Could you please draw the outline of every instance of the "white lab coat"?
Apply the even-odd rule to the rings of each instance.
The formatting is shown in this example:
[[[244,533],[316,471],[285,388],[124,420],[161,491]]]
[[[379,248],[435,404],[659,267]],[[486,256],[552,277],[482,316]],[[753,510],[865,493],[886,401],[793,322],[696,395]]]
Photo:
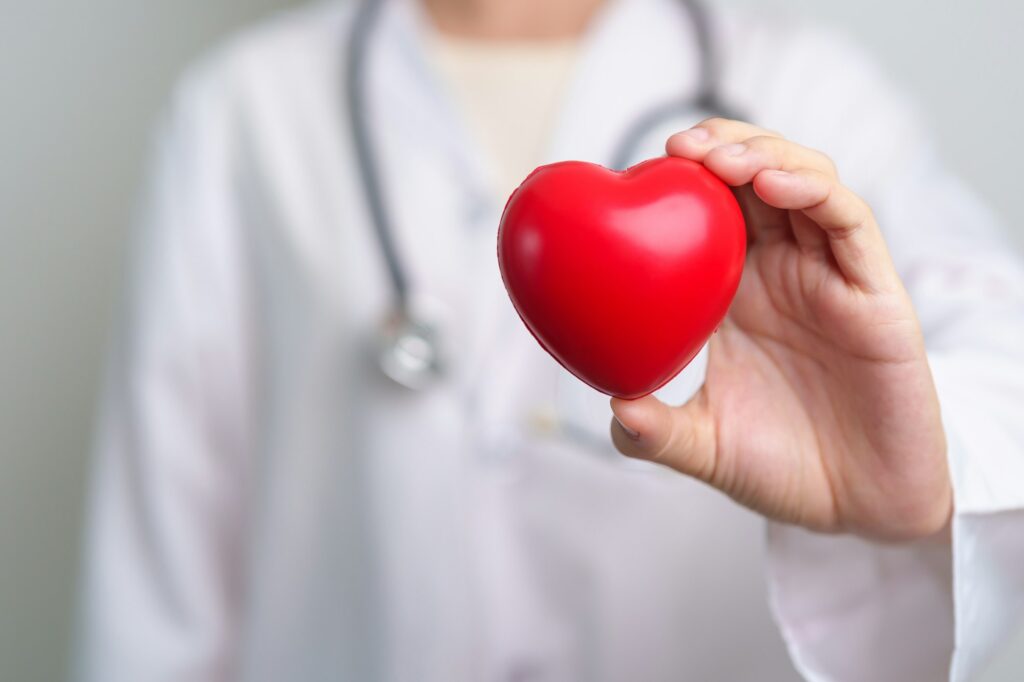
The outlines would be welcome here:
[[[83,681],[342,680],[432,681],[521,680],[795,680],[935,680],[950,676],[963,681],[978,671],[1024,611],[1024,275],[982,204],[938,165],[909,109],[866,60],[834,35],[810,27],[718,10],[712,14],[725,98],[750,119],[833,155],[846,182],[872,202],[923,323],[948,430],[956,506],[952,544],[887,545],[768,524],[723,495],[675,473],[615,456],[607,440],[607,401],[571,378],[543,353],[518,321],[496,273],[495,230],[503,202],[422,51],[423,20],[410,0],[391,0],[372,39],[369,110],[399,248],[420,304],[440,322],[450,361],[449,375],[424,393],[405,392],[382,379],[372,358],[374,335],[390,296],[353,161],[341,88],[350,3],[325,3],[293,11],[234,39],[185,77],[160,142],[103,411],[86,547],[76,678]],[[653,104],[693,91],[697,62],[690,28],[674,0],[624,0],[608,6],[590,30],[547,158],[605,161],[629,124]],[[703,356],[665,391],[682,402],[703,379]],[[694,122],[682,118],[651,135],[645,153],[657,155],[667,133]]]

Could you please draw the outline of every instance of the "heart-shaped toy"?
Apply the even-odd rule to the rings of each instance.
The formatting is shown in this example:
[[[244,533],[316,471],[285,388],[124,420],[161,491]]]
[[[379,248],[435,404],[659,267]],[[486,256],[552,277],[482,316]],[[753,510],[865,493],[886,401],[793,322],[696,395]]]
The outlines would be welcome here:
[[[742,212],[730,188],[699,163],[670,157],[649,160],[619,173],[590,163],[571,161],[542,166],[529,175],[508,200],[498,232],[498,258],[504,284],[519,315],[541,346],[572,374],[602,393],[628,399],[639,398],[665,385],[693,359],[723,319],[739,284],[745,256],[746,236]]]

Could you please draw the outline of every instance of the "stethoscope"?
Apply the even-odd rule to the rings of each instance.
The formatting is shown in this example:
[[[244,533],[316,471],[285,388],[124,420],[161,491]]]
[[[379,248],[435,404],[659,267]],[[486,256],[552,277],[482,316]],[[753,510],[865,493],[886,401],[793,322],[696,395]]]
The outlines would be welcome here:
[[[380,367],[384,374],[398,384],[411,389],[424,389],[445,372],[445,362],[436,326],[412,309],[409,280],[397,252],[391,220],[384,200],[376,154],[371,147],[365,102],[368,44],[384,0],[363,0],[357,10],[349,33],[346,78],[346,93],[351,139],[355,152],[358,171],[378,247],[384,260],[393,299],[390,312],[381,324],[375,349]],[[705,11],[697,0],[680,0],[696,40],[699,58],[699,78],[696,95],[667,101],[651,108],[630,125],[615,148],[609,168],[624,169],[635,156],[646,135],[659,125],[688,112],[694,112],[738,118],[723,102],[718,91],[718,70]]]

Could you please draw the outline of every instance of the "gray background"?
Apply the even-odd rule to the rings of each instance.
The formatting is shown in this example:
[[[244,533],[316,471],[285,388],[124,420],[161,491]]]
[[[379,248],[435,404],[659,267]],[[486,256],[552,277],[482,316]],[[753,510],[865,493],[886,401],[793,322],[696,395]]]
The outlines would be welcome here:
[[[58,680],[65,674],[91,428],[103,349],[122,265],[126,229],[144,159],[148,131],[175,75],[188,60],[232,27],[290,3],[283,0],[156,1],[100,0],[0,0],[0,551],[0,680]],[[1024,4],[1004,1],[776,0],[774,5],[843,26],[869,48],[919,98],[951,162],[1002,212],[1018,243],[1024,243],[1024,207],[1016,200],[1024,147],[1018,122],[1024,110],[1021,75],[1024,47],[1017,34],[1024,21]],[[1007,651],[983,678],[988,682],[1024,680],[1024,636]],[[761,5],[757,0],[726,0]]]

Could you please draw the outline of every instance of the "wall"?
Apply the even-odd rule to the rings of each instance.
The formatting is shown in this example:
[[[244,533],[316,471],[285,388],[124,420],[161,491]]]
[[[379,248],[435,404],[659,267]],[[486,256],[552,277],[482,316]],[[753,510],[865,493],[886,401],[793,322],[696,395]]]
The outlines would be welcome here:
[[[0,0],[0,679],[11,682],[57,680],[64,678],[85,477],[99,369],[115,292],[122,270],[123,244],[152,123],[178,70],[194,55],[232,27],[288,3],[284,0],[91,0]]]

